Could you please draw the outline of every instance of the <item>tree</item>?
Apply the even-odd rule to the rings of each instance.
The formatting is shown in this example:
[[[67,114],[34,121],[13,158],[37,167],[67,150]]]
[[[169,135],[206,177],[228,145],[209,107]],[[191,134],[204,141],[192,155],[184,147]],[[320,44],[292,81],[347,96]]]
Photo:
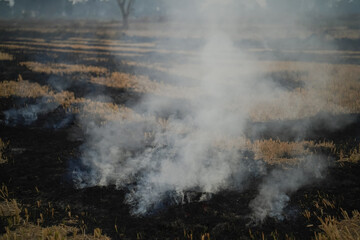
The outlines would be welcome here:
[[[120,8],[123,20],[123,26],[126,30],[128,27],[128,18],[131,11],[131,7],[133,6],[135,0],[117,0],[118,4]]]

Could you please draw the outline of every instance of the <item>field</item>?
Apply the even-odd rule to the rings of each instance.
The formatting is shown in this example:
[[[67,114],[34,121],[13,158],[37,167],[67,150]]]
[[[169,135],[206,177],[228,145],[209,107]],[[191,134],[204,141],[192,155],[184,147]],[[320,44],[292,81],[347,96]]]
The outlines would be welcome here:
[[[318,24],[309,28],[288,28],[280,23],[267,25],[254,22],[225,27],[224,32],[229,33],[232,44],[213,53],[212,48],[228,41],[219,36],[208,53],[203,51],[207,31],[189,23],[143,22],[134,22],[126,32],[118,22],[64,21],[0,21],[0,190],[0,239],[306,239],[359,239],[360,233],[360,137],[360,31],[350,19],[336,24]],[[180,155],[193,157],[200,153],[210,158],[183,170],[186,159],[179,164],[171,160],[166,163],[172,173],[153,168],[164,168],[160,159],[139,169],[125,158],[133,159],[133,164],[142,166],[148,153],[152,157],[167,155],[175,159]],[[163,196],[145,205],[145,210],[140,208],[144,195],[152,195],[151,191],[141,195],[138,189],[150,187],[141,181],[155,179],[151,189]],[[238,187],[230,178],[239,176],[231,170],[234,166],[245,169]],[[183,180],[196,175],[195,184]],[[172,188],[167,184],[179,187],[182,197]],[[149,176],[143,173],[149,168],[152,172]],[[221,179],[224,171],[232,173]],[[224,160],[211,160],[215,155]],[[181,144],[180,152],[173,153]]]

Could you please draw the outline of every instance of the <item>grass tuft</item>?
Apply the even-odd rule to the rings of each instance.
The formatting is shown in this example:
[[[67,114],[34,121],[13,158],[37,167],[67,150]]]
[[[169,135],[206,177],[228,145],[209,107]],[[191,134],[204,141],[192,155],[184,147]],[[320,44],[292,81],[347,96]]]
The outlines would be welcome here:
[[[356,240],[360,239],[360,215],[359,211],[355,210],[352,213],[352,217],[349,216],[347,212],[343,210],[342,212],[343,218],[342,220],[338,220],[335,218],[330,216],[323,219],[319,218],[321,224],[320,228],[323,232],[315,234],[315,239],[318,240]]]
[[[8,147],[9,143],[10,142],[4,142],[0,137],[0,164],[2,164],[8,162],[8,160],[6,156],[4,154]]]

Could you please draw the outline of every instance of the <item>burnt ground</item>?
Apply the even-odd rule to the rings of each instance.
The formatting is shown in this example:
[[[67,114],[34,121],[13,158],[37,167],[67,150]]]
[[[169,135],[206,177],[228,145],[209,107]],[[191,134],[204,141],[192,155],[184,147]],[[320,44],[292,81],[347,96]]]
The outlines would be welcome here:
[[[42,211],[36,207],[36,202],[40,200],[45,210],[48,206],[49,201],[56,210],[54,219],[49,216],[45,224],[60,223],[66,216],[65,208],[69,205],[73,215],[79,215],[86,223],[89,229],[96,227],[102,228],[106,234],[114,238],[119,237],[114,228],[115,224],[121,228],[121,235],[134,239],[137,233],[142,233],[145,239],[152,238],[172,238],[176,236],[183,236],[183,229],[192,230],[196,234],[210,232],[212,236],[221,239],[229,239],[240,238],[247,239],[249,228],[254,232],[270,234],[276,230],[282,235],[286,233],[291,234],[302,239],[313,237],[313,229],[305,227],[311,223],[316,224],[318,220],[307,221],[300,213],[305,209],[317,210],[313,205],[313,200],[317,200],[320,194],[327,195],[345,210],[360,209],[359,186],[360,179],[359,174],[360,169],[359,165],[348,164],[342,167],[329,167],[326,179],[313,185],[302,188],[293,195],[285,213],[288,219],[278,221],[269,218],[260,226],[246,226],[249,221],[247,215],[251,213],[248,204],[257,194],[255,189],[259,179],[251,179],[248,188],[241,192],[220,192],[207,202],[197,202],[174,206],[169,206],[158,212],[146,217],[130,217],[128,206],[123,204],[125,192],[114,187],[95,187],[84,189],[75,189],[69,178],[69,161],[79,156],[79,147],[83,142],[70,140],[73,129],[63,129],[59,130],[1,126],[1,137],[10,141],[10,162],[0,168],[1,182],[5,183],[11,191],[11,196],[17,199],[21,203],[33,210],[34,222],[38,218],[37,214]],[[330,213],[338,213],[339,209],[329,209]]]
[[[10,161],[0,166],[0,183],[4,183],[9,189],[11,198],[15,198],[24,207],[28,208],[30,213],[30,221],[36,222],[40,213],[44,214],[44,226],[62,223],[69,220],[69,211],[78,224],[90,231],[97,227],[101,228],[105,234],[115,239],[191,239],[183,233],[193,233],[195,239],[200,239],[201,233],[210,233],[211,239],[251,239],[250,229],[254,239],[262,238],[262,233],[269,239],[276,235],[281,239],[288,235],[300,239],[309,239],[313,237],[319,222],[314,214],[308,220],[301,214],[306,210],[320,214],[319,209],[314,206],[314,201],[320,201],[324,197],[336,202],[335,208],[323,208],[323,214],[340,216],[341,208],[350,212],[355,209],[360,209],[360,165],[355,163],[331,164],[327,170],[325,179],[302,188],[291,195],[291,199],[285,210],[285,220],[277,220],[268,217],[262,224],[256,225],[249,224],[249,203],[257,194],[257,187],[261,180],[257,178],[249,179],[246,189],[239,191],[225,191],[214,195],[208,202],[193,202],[180,205],[169,205],[147,216],[134,217],[129,214],[129,207],[123,202],[127,190],[117,189],[113,186],[76,189],[73,185],[70,175],[71,163],[80,157],[80,148],[84,141],[82,130],[75,115],[62,127],[55,129],[50,126],[64,119],[66,112],[59,107],[49,113],[39,116],[38,120],[30,125],[7,125],[4,121],[4,115],[0,113],[0,139],[11,142],[5,153]],[[122,89],[113,89],[83,81],[71,83],[72,79],[77,76],[67,75],[59,76],[33,72],[18,63],[22,61],[81,63],[107,67],[107,69],[136,74],[134,68],[120,63],[118,57],[106,56],[107,60],[102,62],[82,62],[83,58],[88,56],[103,57],[103,51],[94,51],[90,54],[78,53],[64,53],[51,49],[40,50],[12,49],[1,47],[1,51],[9,53],[15,57],[13,61],[0,61],[0,81],[16,79],[20,73],[24,79],[46,85],[49,78],[54,77],[62,81],[69,81],[67,90],[75,93],[76,97],[86,97],[100,95],[110,96],[115,103],[130,106],[137,102],[141,95]],[[279,139],[287,141],[303,139],[312,140],[328,140],[340,144],[347,144],[349,148],[359,145],[360,116],[356,115],[335,116],[320,114],[318,124],[309,126],[311,119],[302,119],[293,121],[260,123],[248,123],[247,134],[250,139],[265,138]],[[95,37],[92,35],[68,32],[42,33],[33,33],[29,31],[10,31],[3,22],[0,31],[0,42],[22,37],[54,38],[67,40],[72,37]],[[12,97],[0,99],[0,112],[36,102],[36,99]],[[153,80],[166,81],[176,81],[176,76],[143,68],[138,71],[149,76]],[[343,123],[339,128],[330,130],[325,126],[328,118]],[[284,84],[284,74],[280,74],[276,82]],[[125,41],[135,40],[123,34],[118,34]],[[57,55],[56,60],[47,54],[54,50]],[[141,58],[151,59],[151,52]],[[54,208],[55,212],[54,217],[50,213],[49,208]],[[0,226],[0,233],[4,232],[4,226]],[[107,38],[106,34],[96,38]],[[128,59],[136,61],[136,56]],[[321,61],[327,61],[317,56]],[[332,153],[327,153],[331,159]]]

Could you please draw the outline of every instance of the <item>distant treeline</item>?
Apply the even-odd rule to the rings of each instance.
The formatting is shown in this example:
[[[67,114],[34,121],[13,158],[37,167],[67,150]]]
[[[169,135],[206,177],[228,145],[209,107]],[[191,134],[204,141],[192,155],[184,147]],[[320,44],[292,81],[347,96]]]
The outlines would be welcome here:
[[[11,3],[7,0],[0,0],[0,18],[78,18],[101,19],[121,19],[121,12],[116,0],[87,0],[74,3],[68,0],[15,0]],[[160,10],[161,3],[165,0],[152,0],[150,5],[150,1],[142,0],[137,0],[133,9],[132,16],[136,18],[143,16],[146,17],[153,17],[161,15]]]
[[[119,7],[115,0],[18,0],[0,0],[0,18],[79,18],[112,20],[121,19]],[[294,1],[282,0],[233,0],[232,7],[233,11],[238,13],[251,14],[255,11],[295,14],[307,13],[308,14],[333,15],[360,14],[360,0],[355,0],[351,1],[347,0],[298,0]],[[170,16],[180,17],[185,14],[187,17],[196,15],[190,13],[195,13],[204,1],[186,0],[136,0],[131,14],[131,18],[140,19],[144,18],[165,19]]]

